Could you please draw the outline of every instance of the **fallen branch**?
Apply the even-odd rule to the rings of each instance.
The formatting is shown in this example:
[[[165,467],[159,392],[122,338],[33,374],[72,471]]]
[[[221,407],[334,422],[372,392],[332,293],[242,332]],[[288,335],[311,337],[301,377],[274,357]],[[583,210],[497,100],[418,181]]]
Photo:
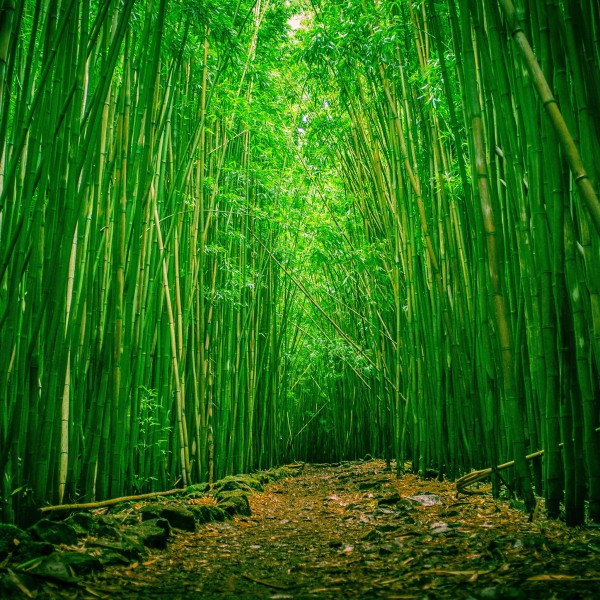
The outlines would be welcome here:
[[[40,512],[60,511],[81,510],[101,508],[114,505],[123,502],[142,500],[165,496],[174,495],[185,491],[180,488],[167,491],[149,493],[138,495],[121,497],[98,502],[93,502],[77,504],[70,504],[46,506],[41,508]]]
[[[465,475],[457,480],[456,483],[457,494],[480,494],[488,492],[490,489],[480,490],[473,490],[467,489],[469,486],[490,476],[495,471],[499,471],[514,466],[514,461],[510,461],[494,468],[487,468],[482,470],[474,471]],[[526,456],[526,460],[531,460],[541,456],[544,454],[544,450],[541,450]]]

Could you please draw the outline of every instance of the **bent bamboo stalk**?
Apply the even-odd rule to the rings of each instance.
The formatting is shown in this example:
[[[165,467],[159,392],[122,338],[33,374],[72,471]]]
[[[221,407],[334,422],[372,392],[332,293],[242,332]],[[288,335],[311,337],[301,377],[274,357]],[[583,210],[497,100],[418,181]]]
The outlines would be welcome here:
[[[69,504],[46,506],[41,508],[39,512],[44,513],[54,511],[62,511],[81,510],[101,508],[118,504],[124,502],[142,500],[184,493],[183,489],[179,488],[166,491],[149,493],[138,495],[120,497],[97,502],[93,502],[77,504]]]
[[[578,149],[565,121],[533,51],[523,31],[519,25],[514,6],[512,0],[499,0],[507,19],[511,34],[522,56],[544,108],[554,127],[580,193],[587,207],[598,234],[600,234],[600,202],[582,162]]]
[[[457,495],[458,493],[469,494],[482,494],[490,490],[470,490],[466,488],[471,485],[488,477],[495,471],[499,471],[514,466],[515,461],[509,461],[511,462],[503,463],[495,468],[487,468],[482,470],[474,471],[463,476],[456,481]],[[541,456],[544,454],[544,450],[541,450],[526,456],[526,460],[531,460]]]

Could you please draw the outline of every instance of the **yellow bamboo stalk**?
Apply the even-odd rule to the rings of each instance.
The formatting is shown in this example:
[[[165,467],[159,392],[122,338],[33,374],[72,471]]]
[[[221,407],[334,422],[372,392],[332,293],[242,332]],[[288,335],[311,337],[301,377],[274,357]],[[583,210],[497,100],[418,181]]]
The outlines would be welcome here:
[[[175,326],[175,322],[169,286],[168,270],[163,239],[160,227],[160,220],[156,203],[154,201],[154,218],[158,244],[162,265],[162,272],[163,286],[165,301],[169,323],[170,340],[173,368],[173,375],[175,384],[176,400],[177,418],[180,441],[181,466],[183,485],[187,485],[189,478],[189,472],[190,464],[187,437],[186,424],[181,383],[179,371],[179,364],[177,350],[177,336]],[[151,189],[152,197],[156,193],[152,184]]]
[[[66,485],[68,467],[69,449],[69,430],[70,408],[70,363],[71,353],[69,348],[67,356],[65,379],[63,390],[61,413],[61,437],[60,452],[59,475],[59,503],[63,502]],[[75,266],[77,250],[77,246],[78,226],[76,226],[73,238],[68,275],[66,300],[65,333],[67,332],[70,316],[74,282]]]
[[[114,505],[122,502],[126,502],[143,500],[171,495],[181,494],[185,490],[179,489],[173,489],[162,492],[156,492],[138,495],[120,497],[97,502],[84,503],[78,504],[67,504],[46,506],[41,508],[40,511],[42,513],[58,511],[74,511],[96,509]]]

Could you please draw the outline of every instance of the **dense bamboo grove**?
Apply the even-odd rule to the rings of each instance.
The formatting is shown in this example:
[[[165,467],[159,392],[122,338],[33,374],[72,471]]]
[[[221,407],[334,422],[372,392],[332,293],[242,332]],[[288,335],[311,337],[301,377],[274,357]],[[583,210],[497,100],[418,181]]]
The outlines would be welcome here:
[[[600,166],[600,16],[597,4],[560,0],[541,2],[405,1],[283,3],[275,0],[2,1],[0,12],[0,455],[4,519],[22,518],[28,507],[165,489],[293,460],[335,460],[373,453],[423,473],[432,468],[449,477],[515,459],[514,475],[505,483],[518,491],[529,511],[543,494],[549,515],[557,517],[563,504],[571,524],[600,517],[600,269],[598,173]],[[526,454],[544,448],[542,463],[526,464]]]
[[[322,89],[321,79],[328,76],[348,121],[326,136],[316,126],[314,135],[337,154],[340,173],[360,215],[362,244],[381,248],[380,274],[371,269],[361,287],[385,295],[373,305],[368,292],[360,310],[371,324],[381,383],[378,399],[389,419],[399,469],[408,457],[421,473],[433,465],[454,477],[465,469],[497,464],[514,456],[515,484],[530,511],[535,503],[532,481],[551,515],[558,516],[563,493],[569,523],[582,522],[586,497],[592,518],[600,517],[598,326],[599,232],[596,219],[599,141],[597,7],[570,2],[520,3],[516,14],[511,3],[453,2],[443,5],[431,1],[416,4],[392,3],[325,5],[316,15],[321,28],[311,35],[306,56],[316,72],[315,93]],[[544,448],[543,469],[526,465],[526,453]]]

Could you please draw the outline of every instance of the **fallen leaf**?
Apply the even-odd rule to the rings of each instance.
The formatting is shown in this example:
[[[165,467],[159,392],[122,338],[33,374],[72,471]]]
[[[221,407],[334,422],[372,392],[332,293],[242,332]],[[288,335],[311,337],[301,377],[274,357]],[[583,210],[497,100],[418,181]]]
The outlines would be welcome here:
[[[110,597],[106,595],[101,593],[94,590],[88,586],[83,587],[87,592],[93,596],[103,599],[103,600],[108,598]]]
[[[29,598],[34,598],[34,595],[32,593],[24,584],[19,578],[11,569],[7,569],[8,575],[11,582],[20,589],[23,594],[24,594]]]

